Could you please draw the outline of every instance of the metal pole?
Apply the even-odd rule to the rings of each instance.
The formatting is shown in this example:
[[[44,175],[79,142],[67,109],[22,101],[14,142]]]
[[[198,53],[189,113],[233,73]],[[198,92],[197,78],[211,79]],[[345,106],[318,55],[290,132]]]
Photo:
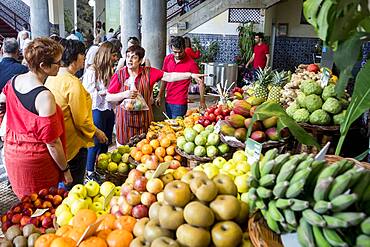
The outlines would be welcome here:
[[[77,0],[74,0],[74,29],[78,28],[77,27],[78,20],[76,19],[78,18],[77,15]],[[68,30],[69,32],[72,30]]]

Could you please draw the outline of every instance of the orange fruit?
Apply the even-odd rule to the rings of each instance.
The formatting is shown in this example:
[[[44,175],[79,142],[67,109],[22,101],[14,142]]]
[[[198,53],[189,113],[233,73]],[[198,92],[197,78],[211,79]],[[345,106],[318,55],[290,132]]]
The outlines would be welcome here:
[[[172,142],[176,142],[177,139],[175,134],[171,133],[167,135],[167,138]]]
[[[104,229],[106,230],[101,230],[96,233],[96,236],[105,240],[106,240],[107,236],[113,231],[110,229]]]
[[[66,226],[61,226],[56,232],[55,234],[58,236],[67,236],[68,232],[73,229],[73,227],[69,225],[64,225]]]
[[[160,141],[161,148],[162,147],[166,148],[169,147],[171,144],[171,140],[169,138],[165,137]]]
[[[166,155],[166,149],[163,147],[159,147],[155,150],[155,154],[159,157],[165,157]]]
[[[141,151],[138,151],[133,158],[136,160],[134,161],[140,162],[141,160],[141,156],[142,158],[143,154]]]
[[[164,158],[160,156],[156,156],[158,155],[155,156],[158,158],[159,163],[160,163],[164,162]]]
[[[137,147],[133,147],[130,153],[131,156],[134,157],[135,157],[135,154],[139,151]]]
[[[89,237],[89,238],[81,242],[80,247],[107,247],[107,245],[104,239],[97,237],[96,237],[92,236],[94,237]]]
[[[168,155],[164,157],[164,161],[166,162],[171,161],[173,160],[173,156],[170,156]]]
[[[104,214],[99,217],[98,220],[102,219],[102,221],[97,230],[99,231],[100,230],[110,229],[113,230],[114,228],[114,223],[116,219],[116,217],[114,215],[110,214]]]
[[[137,220],[134,217],[125,215],[126,216],[121,216],[116,219],[115,224],[115,228],[121,230],[123,229],[128,231],[131,232],[132,232]]]
[[[77,212],[72,221],[72,225],[75,227],[85,229],[91,224],[96,222],[97,218],[96,214],[93,210],[89,209],[81,209],[81,210]]]
[[[53,240],[51,243],[50,247],[75,247],[77,245],[77,241],[74,240],[68,237],[60,237],[58,238]]]
[[[166,149],[166,153],[167,155],[171,155],[171,156],[175,155],[175,147],[171,145],[172,146],[167,147]]]
[[[130,244],[133,239],[133,236],[129,231],[125,230],[121,229],[123,230],[115,230],[111,232],[108,236],[106,241],[107,241],[109,247],[129,247]]]
[[[150,157],[150,155],[148,154],[144,154],[141,158],[140,162],[143,163],[145,163]]]
[[[43,234],[45,235],[41,235],[35,242],[35,247],[49,247],[53,241],[54,240],[61,237],[54,234]]]
[[[154,139],[150,141],[150,144],[154,150],[155,149],[158,148],[160,146],[160,142],[156,139]]]
[[[153,151],[153,149],[151,145],[149,144],[145,144],[143,145],[141,150],[143,154],[148,154],[148,155],[152,153]]]
[[[180,155],[176,154],[175,156],[174,154],[174,159],[180,161],[181,163],[182,157]]]
[[[68,235],[63,237],[68,237],[72,239],[77,242],[78,242],[81,237],[83,234],[85,230],[85,227],[84,229],[80,228],[74,228],[66,234]]]

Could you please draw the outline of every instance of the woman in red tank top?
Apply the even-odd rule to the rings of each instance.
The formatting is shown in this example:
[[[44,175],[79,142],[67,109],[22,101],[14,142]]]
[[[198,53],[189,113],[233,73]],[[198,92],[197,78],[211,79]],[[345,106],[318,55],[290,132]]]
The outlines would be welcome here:
[[[6,113],[7,119],[5,141],[4,145],[5,155],[5,163],[12,188],[16,195],[20,198],[25,195],[37,192],[41,189],[56,186],[63,178],[66,183],[72,183],[72,178],[67,163],[65,155],[65,139],[63,114],[60,108],[55,102],[53,94],[49,91],[42,88],[47,77],[56,75],[59,69],[62,55],[62,48],[60,44],[48,38],[37,38],[29,44],[24,53],[30,72],[16,77],[8,82],[0,96],[0,102],[6,102]],[[36,91],[40,91],[34,97],[33,101],[25,100],[26,96],[31,94]]]

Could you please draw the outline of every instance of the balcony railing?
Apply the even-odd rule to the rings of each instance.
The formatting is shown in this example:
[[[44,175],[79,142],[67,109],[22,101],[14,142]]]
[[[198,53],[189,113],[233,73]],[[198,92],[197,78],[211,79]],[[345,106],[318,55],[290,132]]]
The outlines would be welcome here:
[[[28,21],[27,21],[20,16],[15,12],[9,8],[4,4],[0,1],[0,18],[5,22],[11,27],[15,30],[18,31],[22,30],[22,26],[25,24],[28,24]]]
[[[167,21],[169,21],[175,17],[181,15],[181,13],[184,13],[183,8],[184,8],[184,4],[181,6],[178,5],[176,0],[175,3],[172,4],[170,3],[174,1],[168,0],[167,3],[168,3],[167,12]],[[207,0],[190,0],[188,3],[189,8],[192,9],[202,3],[206,1]]]

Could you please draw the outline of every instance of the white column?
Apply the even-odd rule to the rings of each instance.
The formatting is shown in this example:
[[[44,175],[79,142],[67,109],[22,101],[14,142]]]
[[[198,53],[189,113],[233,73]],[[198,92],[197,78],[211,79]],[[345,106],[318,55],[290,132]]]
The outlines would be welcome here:
[[[33,39],[38,37],[45,36],[49,36],[50,30],[49,23],[48,0],[34,0],[30,1],[30,7],[31,29],[31,35]]]
[[[123,46],[123,50],[127,50],[127,41],[128,37],[133,36],[138,37],[136,38],[140,39],[140,31],[139,27],[140,19],[140,0],[120,0],[121,14],[120,12],[121,18],[120,17],[121,33],[121,41]],[[162,2],[162,0],[161,1],[158,2]]]
[[[76,29],[78,24],[78,20],[77,7],[77,0],[74,0],[74,28]],[[70,31],[69,29],[68,31]]]

